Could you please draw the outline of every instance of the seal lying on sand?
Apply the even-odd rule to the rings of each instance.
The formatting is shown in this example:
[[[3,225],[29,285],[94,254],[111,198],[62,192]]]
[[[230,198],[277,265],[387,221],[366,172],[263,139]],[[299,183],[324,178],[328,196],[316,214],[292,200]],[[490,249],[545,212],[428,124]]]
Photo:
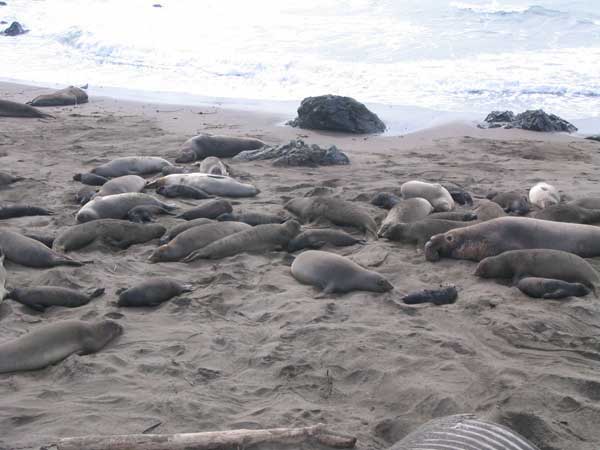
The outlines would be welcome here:
[[[560,203],[560,195],[557,189],[553,186],[547,183],[541,182],[535,185],[530,189],[529,194],[529,202],[534,205],[542,209]]]
[[[145,179],[137,175],[125,175],[110,180],[103,184],[97,195],[98,197],[127,193],[137,193],[143,191],[146,183]]]
[[[16,205],[8,205],[0,206],[0,220],[3,219],[15,218],[27,216],[44,216],[53,215],[55,212],[40,207],[25,205],[18,204]]]
[[[24,104],[0,99],[0,117],[32,118],[54,118],[53,116],[45,113],[31,106]]]
[[[57,253],[40,242],[11,231],[5,230],[0,230],[0,248],[3,252],[8,260],[24,266],[38,268],[48,268],[62,265],[71,266],[82,266],[84,263],[72,259],[66,256]]]
[[[258,139],[249,138],[231,137],[227,136],[202,134],[194,137],[185,142],[182,147],[180,155],[176,160],[177,163],[189,163],[212,156],[220,158],[230,158],[243,151],[250,150],[255,150],[267,145]]]
[[[122,219],[126,217],[130,210],[138,206],[158,206],[167,210],[173,210],[177,206],[165,203],[150,195],[142,193],[125,193],[95,198],[87,203],[80,209],[76,215],[77,221],[81,223],[104,218]]]
[[[192,253],[183,260],[188,263],[198,259],[219,259],[245,252],[262,252],[280,249],[287,248],[289,241],[300,233],[301,227],[299,223],[293,219],[283,224],[274,224],[258,225],[249,229],[227,236]]]
[[[479,200],[477,207],[472,211],[477,215],[477,220],[481,222],[490,220],[506,216],[505,212],[500,205],[492,201],[488,200]]]
[[[29,105],[37,107],[54,106],[64,106],[82,104],[88,102],[88,95],[84,90],[74,86],[70,86],[64,89],[58,90],[50,94],[41,95],[35,98],[30,102],[28,102]]]
[[[215,198],[202,190],[194,187],[178,184],[173,184],[175,185],[162,186],[156,189],[156,193],[163,196],[170,198],[181,197],[181,198],[204,199]]]
[[[209,223],[215,223],[211,219],[201,218],[183,222],[177,225],[170,229],[160,238],[159,243],[162,245],[167,243],[181,233],[187,230],[196,226],[203,225]]]
[[[585,258],[589,257],[600,256],[600,227],[589,225],[574,224],[519,217],[504,217],[452,230],[432,237],[425,246],[425,255],[427,260],[436,261],[443,257],[479,261],[490,256],[495,256],[507,251],[529,249],[549,249],[560,250],[578,255]]]
[[[226,237],[252,228],[251,226],[243,223],[233,222],[227,222],[223,223],[210,221],[209,223],[192,227],[179,233],[166,244],[156,249],[149,258],[151,262],[179,261],[195,251]]]
[[[538,211],[532,216],[538,219],[561,222],[565,222],[585,224],[600,223],[600,209],[589,209],[573,204],[563,203],[549,206],[540,211]]]
[[[377,227],[375,222],[368,212],[359,205],[338,198],[325,196],[319,196],[307,198],[296,198],[289,201],[285,204],[284,208],[300,218],[304,221],[308,222],[322,218],[328,220],[334,224],[344,226],[351,226],[359,229],[376,239],[377,239]]]
[[[484,278],[507,278],[516,281],[526,277],[537,277],[555,279],[570,282],[582,283],[595,291],[595,287],[600,283],[600,276],[590,264],[582,258],[574,254],[563,251],[547,249],[529,249],[508,251],[495,256],[488,257],[480,261],[475,272],[477,276]]]
[[[54,241],[53,246],[54,250],[61,252],[67,252],[80,249],[90,244],[99,239],[110,245],[123,249],[135,244],[144,243],[160,237],[165,233],[165,229],[162,225],[156,224],[141,225],[124,220],[112,219],[100,219],[70,227],[60,233]]]
[[[292,252],[306,248],[316,249],[328,244],[339,247],[346,246],[351,246],[357,244],[366,244],[366,241],[361,239],[357,239],[344,231],[331,229],[311,229],[300,233],[288,243],[288,252]]]
[[[404,199],[406,199],[418,197],[426,199],[433,207],[435,211],[440,212],[450,211],[454,209],[455,205],[453,198],[447,190],[438,183],[429,183],[413,180],[404,183],[401,187],[401,192]]]
[[[555,299],[560,299],[573,296],[580,297],[588,295],[592,290],[582,283],[570,283],[562,280],[534,277],[521,278],[517,284],[517,288],[522,292],[527,295],[534,298]]]
[[[381,275],[373,271],[367,270],[345,257],[332,253],[316,250],[308,250],[296,257],[291,267],[292,276],[301,283],[313,285],[323,290],[323,295],[335,292],[346,292],[357,290],[379,292],[386,292],[392,290],[393,286]]]
[[[530,210],[530,206],[527,197],[521,193],[516,191],[511,191],[507,192],[501,193],[496,192],[490,193],[487,197],[488,200],[492,201],[502,207],[505,212],[510,213],[514,213],[520,215],[526,215]]]
[[[174,185],[182,185],[191,186],[201,190],[211,195],[215,195],[229,197],[251,197],[256,195],[260,192],[255,186],[242,183],[230,177],[200,173],[189,173],[185,174],[175,174],[162,177],[148,183],[146,187],[158,187]]]
[[[161,206],[155,205],[140,205],[135,207],[128,211],[127,215],[127,219],[132,222],[140,224],[149,223],[154,221],[155,216],[160,215],[175,215],[166,208]]]
[[[134,156],[132,157],[123,157],[117,158],[109,162],[92,169],[92,173],[108,178],[113,178],[128,175],[142,175],[160,172],[166,166],[170,166],[171,162],[159,157]]]
[[[397,224],[414,222],[425,218],[433,211],[433,207],[425,198],[409,198],[398,203],[391,209],[389,211],[386,217],[383,221],[378,232],[379,237],[383,236],[389,228]]]
[[[228,176],[229,174],[226,166],[218,157],[210,156],[202,160],[202,161],[199,165],[199,172],[204,173],[216,175]]]
[[[415,304],[431,303],[435,305],[441,305],[452,304],[456,301],[458,294],[456,287],[452,286],[446,287],[434,290],[427,289],[410,293],[402,297],[402,301],[406,304],[414,305]]]
[[[380,236],[389,240],[410,243],[415,243],[421,248],[432,236],[443,233],[453,229],[469,226],[468,222],[433,219],[426,218],[415,222],[407,223],[399,223],[392,225],[383,232]]]
[[[25,288],[17,288],[10,291],[6,297],[31,308],[40,311],[44,311],[46,307],[56,306],[60,306],[72,308],[82,306],[90,302],[91,300],[104,294],[105,289],[101,288],[95,290],[87,294],[82,293],[72,289],[62,287],[48,286],[36,286]]]
[[[236,213],[230,212],[228,213],[224,213],[218,216],[217,219],[219,221],[234,221],[246,223],[252,226],[267,224],[279,224],[284,222],[289,219],[278,215],[258,213],[251,212],[241,213]]]
[[[101,186],[108,182],[108,178],[92,173],[78,173],[73,176],[73,181],[78,181],[84,184],[92,186]]]
[[[373,197],[370,202],[373,205],[388,210],[392,209],[392,208],[403,199],[391,193],[381,192]]]
[[[4,186],[20,181],[24,180],[24,178],[19,176],[14,176],[9,173],[2,171],[0,171],[0,186]]]
[[[75,195],[75,199],[78,204],[83,206],[84,205],[90,201],[96,196],[97,190],[90,186],[83,186]]]
[[[162,277],[156,277],[145,281],[136,286],[119,292],[118,306],[137,307],[156,306],[174,297],[186,292],[191,292],[193,289],[191,284],[184,284],[174,278]]]
[[[69,320],[56,322],[42,326],[12,341],[0,344],[0,373],[6,373],[41,369],[61,361],[74,353],[81,355],[98,352],[111,341],[122,334],[123,329],[118,323],[106,320],[93,323]]]
[[[200,218],[216,219],[220,215],[232,212],[232,206],[229,201],[222,199],[217,199],[206,202],[195,208],[186,211],[178,216],[176,217],[188,220],[192,220]]]

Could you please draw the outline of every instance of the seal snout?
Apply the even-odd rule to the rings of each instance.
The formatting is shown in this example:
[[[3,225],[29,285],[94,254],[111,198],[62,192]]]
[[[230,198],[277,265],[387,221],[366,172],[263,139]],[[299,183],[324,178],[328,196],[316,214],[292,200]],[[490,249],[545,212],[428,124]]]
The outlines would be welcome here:
[[[424,253],[426,260],[431,262],[435,262],[440,260],[440,245],[444,239],[444,235],[436,235],[431,238],[425,245],[424,249]]]

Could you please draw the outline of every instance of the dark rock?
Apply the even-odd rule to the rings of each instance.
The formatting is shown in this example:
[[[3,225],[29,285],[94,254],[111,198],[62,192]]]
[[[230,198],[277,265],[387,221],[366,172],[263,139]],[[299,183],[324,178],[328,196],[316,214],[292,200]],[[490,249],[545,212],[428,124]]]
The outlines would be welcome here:
[[[511,111],[493,111],[485,118],[485,122],[491,123],[506,122],[512,122],[515,118],[515,114]]]
[[[499,127],[510,128],[517,128],[531,131],[550,132],[566,132],[571,133],[577,131],[576,127],[567,121],[553,114],[549,114],[541,110],[529,110],[515,116],[511,111],[494,111],[485,118],[486,125],[480,125],[480,128],[495,128]]]
[[[0,24],[6,24],[9,23],[3,20],[1,22],[0,20]]]
[[[591,140],[592,140],[600,142],[600,135],[591,135],[593,136],[589,136],[584,139]]]
[[[386,127],[377,115],[367,109],[365,105],[352,98],[333,95],[326,95],[322,96],[305,98],[298,109],[298,117],[292,121],[288,122],[288,125],[301,128],[345,132],[358,134],[373,133],[379,133],[385,131]]]
[[[3,34],[9,36],[15,36],[27,33],[28,31],[23,28],[20,23],[16,22],[12,22],[12,23],[8,28],[4,30]]]
[[[0,1],[0,6],[5,6],[8,4],[6,2],[2,1]]]
[[[304,166],[315,167],[321,165],[348,165],[350,161],[346,154],[342,152],[332,145],[328,150],[315,145],[309,146],[301,140],[292,140],[289,143],[274,147],[263,147],[262,149],[245,151],[238,154],[232,159],[240,161],[248,161],[273,159],[273,166]]]

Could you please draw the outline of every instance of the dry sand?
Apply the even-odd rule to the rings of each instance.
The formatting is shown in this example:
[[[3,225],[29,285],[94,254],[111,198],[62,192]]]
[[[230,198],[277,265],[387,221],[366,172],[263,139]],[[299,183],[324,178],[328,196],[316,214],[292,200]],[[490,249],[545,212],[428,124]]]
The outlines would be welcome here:
[[[429,263],[416,247],[381,240],[366,245],[333,250],[385,275],[397,288],[386,295],[360,292],[317,299],[315,290],[293,280],[284,253],[241,255],[214,262],[147,264],[156,241],[117,252],[99,244],[71,254],[96,263],[80,268],[29,269],[7,262],[9,286],[48,284],[81,288],[106,287],[107,294],[78,309],[54,308],[40,314],[7,299],[0,307],[0,341],[10,340],[45,323],[68,318],[88,320],[112,317],[124,326],[125,334],[96,355],[74,356],[41,371],[0,376],[0,448],[32,449],[70,435],[138,433],[158,423],[155,433],[186,432],[245,427],[294,426],[324,422],[333,429],[358,436],[360,449],[382,449],[430,418],[470,411],[499,421],[522,433],[544,450],[598,450],[600,441],[600,303],[593,297],[555,301],[530,300],[514,288],[474,277],[475,263],[451,260]],[[362,201],[379,218],[385,213],[363,201],[380,191],[398,191],[402,182],[413,179],[459,183],[478,196],[492,189],[526,189],[539,180],[550,181],[572,198],[599,191],[600,144],[575,137],[508,130],[481,130],[467,124],[454,124],[405,136],[357,137],[307,131],[278,126],[286,117],[219,109],[133,103],[93,97],[88,105],[50,109],[56,120],[0,119],[0,168],[28,178],[0,191],[0,200],[48,207],[59,213],[51,217],[29,217],[2,221],[0,227],[52,235],[76,222],[74,194],[82,185],[72,180],[72,175],[122,155],[151,155],[174,159],[183,140],[200,132],[258,137],[273,145],[298,137],[320,145],[334,144],[349,154],[352,165],[311,169],[274,169],[269,162],[232,163],[235,172],[261,189],[258,197],[239,200],[236,210],[279,212],[285,200],[324,186],[347,200]],[[167,275],[195,285],[196,290],[153,309],[118,309],[115,291],[154,275]],[[405,292],[452,282],[459,288],[459,300],[455,305],[410,307],[394,304]],[[0,98],[24,101],[47,90],[1,83]],[[199,201],[177,202],[184,208]],[[175,219],[160,219],[161,224],[173,224]]]

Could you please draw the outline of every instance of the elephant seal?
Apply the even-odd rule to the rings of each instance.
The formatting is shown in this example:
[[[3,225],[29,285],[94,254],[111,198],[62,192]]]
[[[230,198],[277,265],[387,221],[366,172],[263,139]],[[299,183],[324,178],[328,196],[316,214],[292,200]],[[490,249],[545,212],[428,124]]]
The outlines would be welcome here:
[[[476,276],[484,278],[508,278],[516,281],[522,278],[529,277],[551,278],[564,281],[581,283],[591,288],[595,293],[595,288],[600,282],[600,276],[590,264],[582,258],[574,254],[559,250],[545,249],[528,249],[507,251],[496,256],[487,257],[480,261],[475,272]]]
[[[549,206],[541,210],[534,213],[532,217],[539,219],[560,222],[566,222],[584,224],[591,224],[600,222],[600,209],[588,209],[574,204],[564,203],[560,203],[558,204]]]
[[[340,230],[328,229],[311,229],[302,232],[290,241],[287,248],[288,252],[294,252],[306,248],[316,249],[328,244],[339,247],[350,246],[357,244],[366,244],[366,241],[362,239],[357,239],[351,235]]]
[[[8,205],[0,206],[0,220],[5,219],[22,217],[27,216],[45,216],[54,215],[54,212],[43,208],[34,206],[17,204],[18,205]]]
[[[87,203],[80,209],[76,215],[77,221],[81,223],[104,218],[122,219],[125,218],[130,210],[138,206],[158,206],[167,210],[173,210],[177,206],[164,203],[150,195],[142,193],[124,193],[100,197],[96,197]]]
[[[58,106],[64,106],[82,104],[88,102],[88,96],[85,91],[77,87],[70,86],[64,89],[58,90],[50,94],[46,94],[38,96],[28,103],[30,105],[35,107]]]
[[[285,204],[284,208],[303,220],[309,222],[321,218],[326,219],[335,225],[356,227],[377,240],[377,227],[375,222],[368,212],[360,206],[354,203],[333,197],[325,196],[316,196],[318,197],[300,198],[296,198],[289,201]]]
[[[460,205],[472,205],[473,203],[472,196],[460,186],[452,184],[453,185],[447,184],[443,186],[450,194],[453,200]]]
[[[156,193],[163,196],[170,198],[181,197],[181,198],[204,199],[215,198],[211,195],[200,189],[190,186],[179,184],[173,184],[175,185],[162,186],[156,189]]]
[[[258,139],[248,138],[231,137],[227,136],[202,134],[194,137],[185,142],[182,147],[180,155],[175,161],[178,163],[189,163],[212,156],[220,158],[230,158],[245,150],[255,150],[267,145]]]
[[[128,289],[119,292],[118,306],[123,307],[138,307],[157,306],[162,303],[167,301],[171,298],[193,290],[192,284],[184,284],[174,278],[162,277],[156,277],[145,281],[140,284]]]
[[[381,192],[373,197],[370,202],[373,205],[388,210],[392,209],[392,208],[403,199],[391,193]]]
[[[233,221],[246,223],[252,226],[267,224],[279,224],[284,222],[289,219],[278,215],[257,213],[252,212],[240,213],[235,213],[229,212],[219,215],[216,219],[219,221]]]
[[[487,195],[487,199],[501,206],[506,213],[514,213],[518,215],[525,215],[531,210],[527,196],[517,191],[510,191],[502,193],[493,192]]]
[[[40,242],[11,231],[5,230],[0,230],[0,248],[3,252],[8,260],[27,267],[40,268],[48,268],[62,265],[71,266],[82,266],[84,263],[60,254],[50,249]]]
[[[79,190],[75,195],[75,200],[76,198],[77,203],[83,206],[84,205],[90,201],[96,196],[97,191],[93,188],[90,186],[85,186]]]
[[[83,355],[98,352],[111,341],[122,334],[123,328],[116,322],[107,320],[91,323],[80,321],[65,320],[42,326],[12,341],[0,344],[0,373],[7,373],[42,369],[50,365],[60,362],[72,354],[78,354]]]
[[[128,211],[127,215],[127,219],[132,222],[140,224],[148,223],[153,222],[156,215],[175,215],[164,207],[156,205],[141,205],[135,207]]]
[[[92,173],[78,173],[73,176],[73,181],[78,181],[84,184],[92,186],[101,186],[108,182],[108,178]]]
[[[442,257],[480,261],[484,258],[512,250],[537,249],[545,249],[560,250],[578,255],[585,258],[589,257],[600,256],[600,228],[595,226],[548,221],[530,218],[518,217],[502,217],[496,219],[452,230],[432,237],[425,246],[425,255],[427,260],[436,261]]]
[[[434,419],[418,428],[393,445],[389,450],[427,450],[431,449],[448,450],[540,450],[539,448],[520,435],[508,428],[498,424],[477,419],[473,414],[460,414]]]
[[[161,175],[164,176],[175,174],[190,173],[197,172],[197,171],[187,167],[174,165],[170,165],[172,166],[166,166],[162,168]]]
[[[588,209],[600,209],[600,197],[596,197],[592,196],[590,197],[586,197],[571,201],[568,204],[577,206]]]
[[[418,197],[426,199],[433,207],[436,212],[442,212],[454,210],[455,205],[454,200],[448,191],[438,183],[429,183],[413,180],[402,184],[401,191],[403,198],[406,199]]]
[[[456,301],[458,294],[457,288],[453,286],[449,286],[444,288],[433,290],[426,289],[408,294],[401,299],[406,304],[414,305],[412,304],[432,303],[435,305],[441,305],[452,304]]]
[[[162,236],[165,232],[165,228],[161,225],[155,224],[141,225],[124,220],[112,219],[99,219],[70,227],[60,233],[54,241],[53,245],[53,249],[59,252],[67,252],[81,249],[99,239],[110,245],[123,249],[135,244],[144,243]]]
[[[383,220],[378,232],[379,237],[383,236],[389,228],[397,224],[414,222],[425,218],[433,211],[433,207],[427,199],[415,197],[403,200],[390,209],[385,219]]]
[[[280,249],[287,249],[289,241],[300,233],[301,227],[297,221],[293,220],[289,220],[283,224],[274,224],[258,225],[249,229],[222,238],[188,255],[183,261],[188,263],[198,259],[219,259],[245,252],[262,252]]]
[[[490,220],[506,216],[506,214],[502,207],[496,203],[489,200],[480,200],[477,206],[473,211],[477,217],[477,220],[481,222]]]
[[[448,212],[435,212],[428,215],[426,219],[433,219],[455,221],[460,221],[467,222],[477,220],[477,216],[474,212],[470,211],[452,211]]]
[[[24,104],[0,99],[0,117],[30,118],[54,118],[54,116],[45,113],[31,106]]]
[[[182,185],[191,186],[200,189],[210,195],[214,195],[228,197],[251,197],[256,195],[260,192],[255,186],[239,182],[231,177],[199,173],[189,173],[185,174],[175,174],[162,177],[148,183],[146,187],[158,187],[174,185]]]
[[[170,229],[160,238],[159,242],[162,246],[167,243],[176,237],[176,236],[185,231],[196,226],[203,225],[210,223],[215,223],[211,219],[201,218],[183,222],[177,225]]]
[[[134,156],[132,157],[123,157],[117,158],[109,162],[92,169],[91,173],[99,175],[108,178],[114,178],[126,175],[143,175],[156,173],[161,171],[165,166],[170,166],[171,162],[159,157]]]
[[[170,240],[167,245],[163,245],[156,249],[149,258],[150,262],[161,262],[178,261],[186,257],[191,253],[230,235],[251,229],[251,226],[243,223],[231,222],[219,223],[221,222],[212,222],[202,225],[197,225],[181,232]]]
[[[535,185],[530,189],[529,194],[529,202],[534,205],[542,209],[560,203],[561,198],[559,193],[557,189],[553,186],[547,183],[541,182]]]
[[[104,294],[105,288],[96,289],[88,294],[82,293],[72,289],[62,287],[50,286],[34,286],[36,287],[17,288],[10,291],[6,297],[31,308],[39,311],[43,311],[47,308],[53,306],[60,306],[72,308],[85,305],[93,299],[98,297]]]
[[[347,258],[336,254],[317,250],[308,250],[296,257],[291,267],[292,276],[301,283],[315,286],[321,289],[325,295],[335,292],[343,293],[356,290],[378,292],[386,292],[392,290],[393,286],[379,273],[365,269]]]
[[[536,298],[553,299],[561,299],[567,297],[580,297],[588,295],[592,290],[581,283],[570,283],[563,280],[534,277],[526,277],[518,281],[517,288],[522,292],[530,297]]]
[[[226,213],[231,213],[233,209],[231,204],[229,201],[222,199],[217,199],[206,202],[195,208],[186,211],[178,216],[176,217],[187,220],[191,220],[201,218],[215,219],[219,216]]]
[[[102,186],[97,195],[98,197],[127,193],[138,193],[143,191],[146,183],[145,179],[137,175],[126,175],[114,178],[102,185]]]
[[[213,156],[209,156],[201,161],[199,165],[199,172],[204,173],[216,175],[228,176],[229,174],[226,165],[218,158]]]
[[[0,186],[4,186],[20,181],[24,180],[24,177],[17,176],[13,176],[12,174],[2,171],[0,171]]]
[[[55,237],[51,235],[43,235],[27,233],[22,233],[23,235],[27,237],[35,240],[45,245],[46,247],[51,248],[53,247],[53,243],[55,239]]]
[[[6,284],[7,274],[5,267],[4,269],[4,264],[5,256],[1,248],[0,249],[0,303],[3,300],[8,292],[6,288]]]
[[[453,221],[447,220],[426,218],[415,222],[405,223],[399,223],[393,224],[382,233],[381,237],[394,241],[409,243],[415,243],[421,248],[432,236],[443,233],[453,229],[469,226],[469,222]]]

